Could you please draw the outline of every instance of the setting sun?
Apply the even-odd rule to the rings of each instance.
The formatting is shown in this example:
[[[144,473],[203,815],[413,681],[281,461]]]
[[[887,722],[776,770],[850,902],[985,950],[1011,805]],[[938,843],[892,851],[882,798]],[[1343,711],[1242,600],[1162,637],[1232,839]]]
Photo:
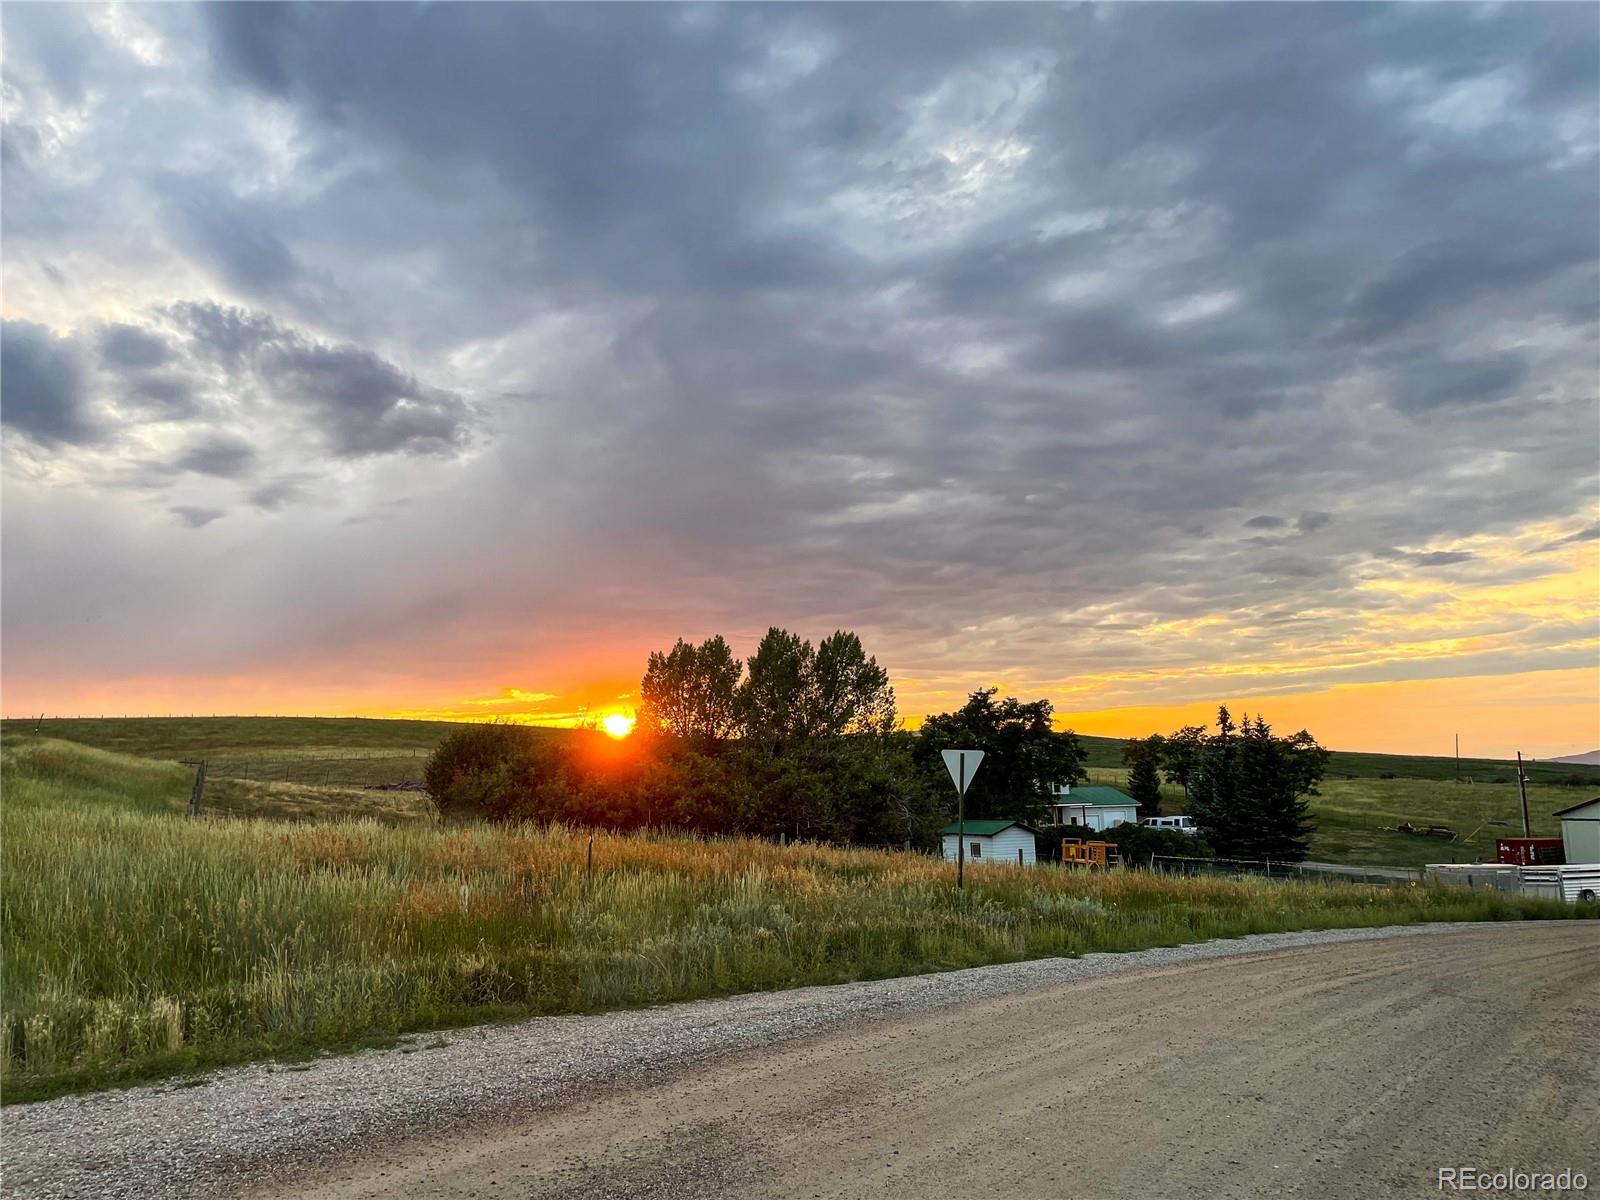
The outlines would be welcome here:
[[[607,715],[601,722],[601,727],[607,735],[619,739],[627,737],[633,730],[636,718],[618,713]]]

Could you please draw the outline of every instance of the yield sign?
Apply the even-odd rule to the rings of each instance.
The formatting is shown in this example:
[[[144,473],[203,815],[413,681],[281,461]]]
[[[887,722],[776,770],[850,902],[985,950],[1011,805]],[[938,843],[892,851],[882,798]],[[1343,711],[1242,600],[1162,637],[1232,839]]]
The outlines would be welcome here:
[[[980,750],[945,749],[941,752],[948,771],[960,794],[963,795],[969,786],[984,756],[984,752]]]

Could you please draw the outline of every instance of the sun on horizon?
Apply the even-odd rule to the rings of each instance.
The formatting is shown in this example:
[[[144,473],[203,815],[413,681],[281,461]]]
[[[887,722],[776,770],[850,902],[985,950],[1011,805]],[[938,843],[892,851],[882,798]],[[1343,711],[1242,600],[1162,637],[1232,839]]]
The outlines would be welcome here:
[[[616,739],[625,738],[631,734],[636,723],[636,718],[620,713],[612,713],[603,718],[600,724],[603,731],[609,736]]]

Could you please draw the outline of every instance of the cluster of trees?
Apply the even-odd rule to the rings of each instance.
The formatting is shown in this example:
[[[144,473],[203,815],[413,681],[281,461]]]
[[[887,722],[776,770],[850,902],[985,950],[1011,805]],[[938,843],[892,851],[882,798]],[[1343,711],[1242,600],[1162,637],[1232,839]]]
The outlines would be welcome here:
[[[854,633],[838,631],[814,645],[785,629],[771,628],[746,663],[735,657],[721,635],[649,655],[634,736],[621,744],[592,731],[565,733],[495,724],[465,727],[446,738],[427,765],[427,786],[441,812],[450,817],[569,822],[623,829],[654,827],[932,849],[956,805],[940,752],[953,747],[983,750],[985,759],[967,794],[967,815],[1041,822],[1059,785],[1084,781],[1086,750],[1074,733],[1055,731],[1049,700],[1022,701],[991,688],[973,692],[961,709],[928,717],[915,735],[899,728],[891,679]],[[1311,828],[1306,802],[1322,777],[1328,754],[1305,732],[1277,738],[1260,717],[1236,725],[1224,707],[1215,733],[1198,726],[1125,744],[1129,789],[1143,817],[1160,814],[1162,777],[1185,788],[1189,809],[1212,849],[1227,857],[1303,859]],[[1156,850],[1152,839],[1133,826],[1115,835],[1143,854]]]
[[[1244,715],[1237,725],[1226,706],[1220,708],[1215,734],[1205,726],[1187,726],[1171,734],[1127,741],[1122,754],[1128,769],[1128,792],[1139,804],[1141,817],[1160,815],[1160,776],[1184,788],[1188,811],[1215,852],[1225,857],[1303,861],[1315,826],[1308,813],[1308,796],[1316,795],[1330,755],[1306,730],[1287,737],[1276,736],[1263,718]]]
[[[671,651],[651,653],[641,685],[637,728],[645,733],[675,737],[702,749],[735,738],[776,751],[809,740],[836,738],[851,734],[884,735],[896,729],[895,695],[886,670],[867,655],[857,634],[838,630],[815,647],[787,630],[771,627],[746,665],[736,659],[720,634],[694,645],[679,639]]]
[[[642,681],[635,734],[622,744],[588,732],[560,736],[511,724],[467,727],[447,737],[428,764],[427,786],[441,812],[450,817],[572,822],[620,829],[661,827],[862,844],[936,847],[939,828],[953,818],[955,797],[939,751],[952,745],[985,750],[985,762],[967,797],[968,815],[1035,819],[1042,811],[1055,784],[1082,780],[1085,752],[1075,735],[1054,731],[1050,702],[999,698],[995,689],[974,692],[959,711],[931,716],[915,735],[900,729],[889,675],[865,650],[856,634],[840,630],[815,646],[787,630],[772,628],[746,663],[736,658],[721,635],[651,654]]]

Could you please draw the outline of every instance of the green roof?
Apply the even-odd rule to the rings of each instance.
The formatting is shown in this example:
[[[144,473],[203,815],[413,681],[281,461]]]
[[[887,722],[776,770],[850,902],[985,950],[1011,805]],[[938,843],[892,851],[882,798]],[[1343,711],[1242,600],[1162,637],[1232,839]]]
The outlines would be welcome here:
[[[1136,801],[1113,787],[1101,785],[1074,786],[1066,795],[1057,795],[1052,798],[1052,803],[1058,805],[1119,806],[1136,806]]]
[[[963,830],[966,835],[981,836],[991,836],[1013,826],[1018,826],[1033,833],[1032,827],[1020,821],[1001,819],[969,819],[964,822]],[[941,834],[950,835],[959,833],[957,822],[952,822],[941,830]]]

